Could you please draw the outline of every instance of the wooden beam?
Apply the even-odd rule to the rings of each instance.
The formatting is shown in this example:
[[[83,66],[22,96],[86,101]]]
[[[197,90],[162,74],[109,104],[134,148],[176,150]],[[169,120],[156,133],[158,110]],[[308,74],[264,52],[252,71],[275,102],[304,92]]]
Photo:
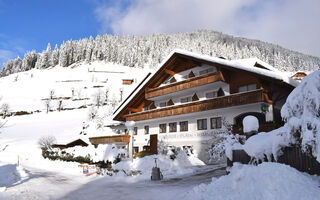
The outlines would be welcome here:
[[[166,73],[173,76],[174,75],[177,73],[173,71],[168,69],[165,69],[165,73]]]

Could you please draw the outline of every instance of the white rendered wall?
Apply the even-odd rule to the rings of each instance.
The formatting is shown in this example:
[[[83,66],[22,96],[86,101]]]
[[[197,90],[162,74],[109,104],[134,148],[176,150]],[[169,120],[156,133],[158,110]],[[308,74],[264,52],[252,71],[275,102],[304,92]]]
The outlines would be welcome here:
[[[137,121],[135,126],[138,127],[138,133],[134,137],[134,146],[139,147],[139,151],[141,151],[144,145],[148,145],[150,134],[158,134],[158,140],[163,140],[170,145],[182,147],[183,146],[192,146],[194,150],[198,153],[198,157],[202,160],[206,162],[208,161],[208,156],[207,151],[211,144],[207,142],[213,137],[211,136],[219,131],[225,131],[225,126],[220,129],[210,129],[210,118],[216,117],[220,117],[224,120],[230,124],[234,124],[234,117],[244,113],[251,112],[261,112],[261,105],[264,103],[255,103],[251,104],[231,107],[200,112],[193,113],[160,118],[149,120]],[[207,119],[207,130],[197,130],[197,119],[203,119]],[[180,128],[178,123],[182,121],[188,121],[188,132],[179,132]],[[177,132],[169,133],[169,123],[177,121]],[[164,123],[168,124],[167,125],[167,133],[159,133],[159,125]],[[145,124],[149,126],[149,135],[144,134],[144,128]],[[273,120],[274,119],[270,119],[271,114],[266,121]],[[268,116],[268,111],[265,115]]]

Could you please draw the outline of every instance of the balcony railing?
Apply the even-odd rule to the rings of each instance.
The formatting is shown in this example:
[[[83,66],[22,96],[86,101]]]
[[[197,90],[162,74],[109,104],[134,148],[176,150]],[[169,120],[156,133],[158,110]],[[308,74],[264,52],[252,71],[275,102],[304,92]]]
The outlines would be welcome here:
[[[160,87],[149,89],[146,90],[145,94],[145,98],[147,99],[172,93],[187,89],[196,87],[216,82],[217,81],[224,81],[224,78],[221,72],[214,72],[204,75],[195,77],[182,81],[177,82],[167,85]]]
[[[94,145],[102,144],[119,143],[129,143],[130,141],[130,135],[115,135],[113,136],[109,136],[93,137],[89,138],[89,141]]]
[[[163,108],[145,111],[126,115],[126,121],[136,121],[145,120],[164,117],[184,114],[203,111],[222,108],[242,105],[260,102],[266,102],[265,96],[263,90],[262,89],[243,93],[239,93],[212,99],[183,104],[171,106]]]

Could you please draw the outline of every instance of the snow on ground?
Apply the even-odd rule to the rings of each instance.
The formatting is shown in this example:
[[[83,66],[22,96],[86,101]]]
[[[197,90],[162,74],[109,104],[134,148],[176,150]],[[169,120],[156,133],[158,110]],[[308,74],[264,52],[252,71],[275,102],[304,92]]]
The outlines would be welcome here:
[[[41,150],[38,144],[39,137],[51,135],[60,138],[66,138],[78,136],[82,129],[82,124],[86,117],[86,112],[83,110],[73,110],[69,111],[55,112],[49,114],[43,113],[38,113],[29,115],[10,117],[5,126],[1,131],[0,138],[0,162],[2,162],[14,164],[18,162],[18,155],[21,165],[39,168],[56,171],[67,171],[70,173],[78,173],[78,171],[74,172],[74,170],[78,168],[78,164],[74,163],[67,163],[59,164],[59,161],[53,162],[43,158],[41,155]],[[70,168],[70,171],[67,170]]]
[[[234,167],[231,168],[230,174],[219,178],[213,178],[211,184],[202,184],[194,188],[186,194],[184,199],[197,200],[208,200],[212,199],[217,200],[233,199],[240,200],[256,199],[263,200],[302,200],[300,199],[308,200],[318,200],[320,196],[320,177],[316,176],[312,176],[305,173],[302,173],[291,167],[286,165],[275,163],[263,163],[257,166],[239,164],[235,163]]]
[[[114,164],[114,168],[120,170],[124,170],[129,173],[131,170],[136,171],[140,171],[143,173],[136,178],[143,180],[142,179],[146,180],[150,179],[152,169],[155,165],[155,160],[156,158],[157,165],[160,169],[162,173],[165,177],[173,177],[179,175],[187,174],[191,174],[198,168],[194,166],[204,166],[205,164],[200,160],[193,155],[187,156],[184,151],[181,151],[173,161],[168,155],[160,155],[162,154],[156,155],[148,156],[141,158],[133,159],[128,159],[120,162],[115,165]]]
[[[64,107],[69,108],[79,107],[93,102],[93,97],[99,90],[103,93],[108,89],[110,94],[108,94],[110,101],[113,97],[119,100],[120,94],[120,88],[123,89],[123,98],[129,94],[133,89],[146,75],[148,70],[146,69],[133,68],[102,62],[94,62],[90,64],[83,63],[65,68],[58,66],[48,69],[41,69],[43,70],[33,69],[26,72],[22,72],[3,77],[0,80],[0,95],[2,99],[1,103],[8,103],[11,112],[22,111],[34,111],[38,110],[43,111],[45,110],[44,99],[50,97],[50,91],[54,89],[54,93],[53,97],[57,98],[62,97],[69,98],[63,100]],[[122,85],[122,79],[134,79],[134,84],[130,85]],[[56,110],[57,104],[57,100],[52,100],[51,104],[51,108]]]

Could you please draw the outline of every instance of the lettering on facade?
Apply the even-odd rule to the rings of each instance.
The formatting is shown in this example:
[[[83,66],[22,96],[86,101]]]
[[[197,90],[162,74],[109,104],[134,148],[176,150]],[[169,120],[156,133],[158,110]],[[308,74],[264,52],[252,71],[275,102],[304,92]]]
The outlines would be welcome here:
[[[187,133],[173,133],[159,134],[158,137],[161,140],[179,139],[188,138],[195,138],[208,139],[208,137],[211,137],[217,134],[220,134],[226,131],[202,131],[204,132]]]

